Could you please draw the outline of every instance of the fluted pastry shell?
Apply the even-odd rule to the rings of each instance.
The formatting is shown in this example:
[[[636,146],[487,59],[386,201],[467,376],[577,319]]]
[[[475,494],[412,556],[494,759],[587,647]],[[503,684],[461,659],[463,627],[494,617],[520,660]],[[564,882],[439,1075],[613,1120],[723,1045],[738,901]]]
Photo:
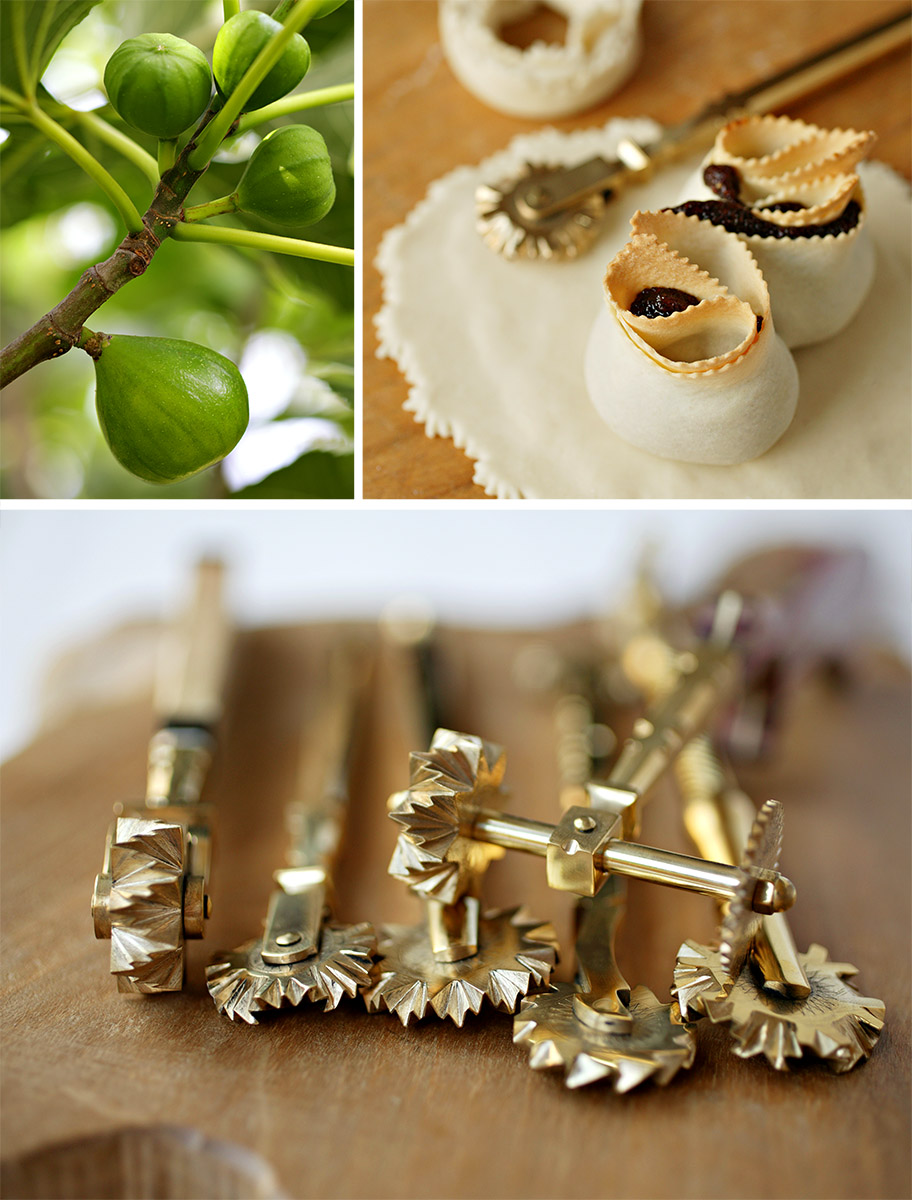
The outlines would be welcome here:
[[[710,164],[732,165],[741,178],[741,199],[762,219],[786,228],[835,221],[852,199],[858,202],[861,210],[855,227],[838,233],[790,238],[764,237],[758,234],[736,234],[757,260],[767,284],[777,331],[790,348],[814,344],[834,336],[854,318],[864,301],[874,278],[874,252],[866,227],[864,190],[856,169],[876,141],[876,134],[851,130],[829,130],[785,117],[745,117],[724,127],[700,168],[683,187],[679,201],[719,199],[703,180],[703,170]],[[782,201],[797,201],[811,206],[795,212],[771,212],[767,206]]]
[[[793,184],[786,189],[773,191],[752,201],[750,206],[763,220],[786,227],[800,227],[808,225],[825,224],[837,219],[841,215],[849,201],[858,197],[860,190],[859,177],[855,173],[848,175],[841,174],[826,176]],[[797,201],[805,205],[804,209],[779,211],[769,207],[783,201]]]
[[[499,30],[505,25],[519,21],[539,7],[538,0],[441,0],[438,11],[441,43],[449,65],[463,86],[488,106],[509,115],[537,119],[553,119],[586,109],[616,91],[635,68],[641,48],[639,25],[641,0],[551,0],[550,7],[568,20],[564,44],[535,43],[523,50],[500,39]]]
[[[782,116],[765,115],[740,118],[727,124],[718,134],[709,161],[733,165],[749,186],[762,187],[767,180],[784,180],[787,186],[833,174],[849,174],[870,152],[876,139],[874,132],[836,129],[829,130],[795,119]]]
[[[606,299],[632,341],[666,371],[694,374],[719,371],[749,351],[770,315],[769,297],[763,277],[747,247],[715,227],[672,213],[638,213],[631,218],[632,237],[608,266],[605,278]],[[699,303],[663,318],[638,317],[628,310],[635,297],[644,287],[671,286],[696,296]],[[708,270],[696,263],[707,263]]]
[[[631,220],[632,237],[608,266],[605,278],[606,305],[590,334],[585,366],[587,388],[596,409],[616,434],[640,448],[660,456],[689,462],[730,465],[760,456],[782,436],[794,415],[798,390],[797,372],[790,354],[775,332],[766,283],[749,249],[735,236],[700,219],[670,212],[636,213]],[[676,287],[696,297],[699,303],[665,317],[649,318],[632,314],[628,308],[639,291],[648,287]]]

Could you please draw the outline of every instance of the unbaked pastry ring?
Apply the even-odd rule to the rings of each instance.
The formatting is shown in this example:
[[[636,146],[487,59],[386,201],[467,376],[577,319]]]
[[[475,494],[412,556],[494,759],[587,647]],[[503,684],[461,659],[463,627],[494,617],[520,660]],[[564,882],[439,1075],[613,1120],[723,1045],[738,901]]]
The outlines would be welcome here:
[[[448,63],[461,83],[482,102],[508,115],[538,119],[553,119],[584,110],[616,91],[626,80],[638,62],[640,50],[639,15],[642,0],[549,0],[549,5],[567,20],[567,36],[563,46],[537,41],[523,51],[499,38],[499,29],[532,13],[539,5],[538,0],[441,0],[439,11],[441,41]]]

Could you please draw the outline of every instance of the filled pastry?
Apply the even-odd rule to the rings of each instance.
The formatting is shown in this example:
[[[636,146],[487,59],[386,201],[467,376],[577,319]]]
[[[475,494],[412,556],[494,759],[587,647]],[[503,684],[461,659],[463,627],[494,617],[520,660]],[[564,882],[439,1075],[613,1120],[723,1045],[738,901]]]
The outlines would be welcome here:
[[[724,227],[747,243],[766,279],[778,333],[793,348],[825,340],[843,329],[858,312],[873,281],[875,253],[865,226],[865,199],[856,168],[875,142],[874,133],[849,130],[827,130],[786,117],[764,116],[739,119],[723,128],[699,171],[685,186],[682,203],[673,210]]]
[[[732,465],[760,456],[782,436],[793,418],[798,396],[798,375],[792,356],[774,329],[768,289],[754,256],[743,242],[719,226],[682,213],[667,211],[634,214],[631,238],[609,264],[605,279],[606,305],[596,320],[587,346],[585,372],[590,399],[611,429],[631,444],[662,457],[703,464]]]
[[[633,71],[640,53],[639,14],[642,0],[551,0],[550,7],[568,20],[565,44],[549,44],[538,40],[524,50],[505,42],[499,35],[502,28],[526,17],[539,7],[538,0],[441,0],[439,11],[441,42],[449,65],[460,82],[482,102],[508,115],[539,119],[553,119],[586,109],[616,91]]]

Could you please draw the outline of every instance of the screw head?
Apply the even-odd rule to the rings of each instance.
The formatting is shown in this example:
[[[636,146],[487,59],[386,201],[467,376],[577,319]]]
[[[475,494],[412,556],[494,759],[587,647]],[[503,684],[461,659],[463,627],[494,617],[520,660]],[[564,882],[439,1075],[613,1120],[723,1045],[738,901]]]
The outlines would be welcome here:
[[[597,827],[597,823],[596,819],[590,816],[579,816],[574,819],[573,824],[574,828],[581,832],[591,832]]]
[[[275,940],[276,945],[284,947],[292,946],[301,941],[301,933],[294,931],[290,931],[278,935]]]

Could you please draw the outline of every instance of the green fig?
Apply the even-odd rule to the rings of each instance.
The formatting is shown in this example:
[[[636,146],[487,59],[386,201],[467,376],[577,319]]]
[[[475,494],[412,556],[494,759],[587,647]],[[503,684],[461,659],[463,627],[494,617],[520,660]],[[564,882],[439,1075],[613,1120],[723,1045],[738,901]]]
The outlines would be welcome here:
[[[324,139],[315,129],[302,125],[287,125],[269,133],[255,149],[248,163],[235,195],[238,210],[279,226],[298,228],[315,223],[328,213],[334,203],[336,191],[329,154]]]
[[[236,14],[223,24],[216,38],[213,53],[213,68],[217,86],[221,94],[227,97],[233,92],[248,69],[266,44],[282,29],[282,25],[265,14],[254,10],[247,10]],[[295,34],[279,59],[256,89],[244,106],[245,111],[257,109],[283,97],[294,89],[309,70],[311,58],[310,46],[301,35]]]
[[[129,39],[121,44],[108,61],[104,75],[104,82],[111,104],[126,122],[139,130],[162,139],[172,139],[194,124],[208,105],[212,90],[212,76],[206,56],[195,46],[169,34],[149,33]]]
[[[182,480],[220,461],[238,443],[248,423],[248,397],[243,378],[234,363],[208,348],[182,340],[136,336],[99,334],[95,336],[100,352],[96,360],[96,409],[102,432],[114,456],[129,471],[150,483],[163,484]]]

